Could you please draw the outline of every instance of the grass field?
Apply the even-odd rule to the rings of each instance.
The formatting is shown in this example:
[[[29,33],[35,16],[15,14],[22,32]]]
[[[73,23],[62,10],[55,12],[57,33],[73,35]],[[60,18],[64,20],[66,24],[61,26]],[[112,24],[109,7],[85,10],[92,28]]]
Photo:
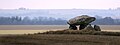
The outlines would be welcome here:
[[[43,32],[51,30],[59,30],[68,29],[69,26],[67,25],[0,25],[0,34],[26,34],[31,33],[31,34],[39,32]],[[104,31],[116,32],[120,32],[120,25],[100,25],[100,26],[103,32]]]
[[[58,29],[56,30],[64,29],[68,29],[69,25],[0,25],[0,30],[55,30]],[[120,30],[120,25],[100,25],[101,29],[104,30]]]
[[[83,35],[73,34],[75,35],[71,34],[39,34],[35,35],[16,35],[2,36],[0,38],[0,45],[120,45],[119,41],[120,43],[120,36],[108,36],[94,35]]]
[[[120,28],[120,26],[118,25],[114,25],[110,26],[108,25],[109,26],[103,25],[101,25],[102,31],[108,31],[107,33],[106,32],[102,32],[100,35],[96,35],[80,34],[35,34],[38,32],[44,32],[50,30],[61,30],[66,29],[69,27],[66,25],[51,25],[53,26],[49,25],[43,25],[45,26],[39,25],[0,25],[0,45],[120,45],[120,36],[119,36],[120,34],[118,33],[110,33],[113,34],[119,34],[118,36],[110,35],[106,34],[108,33],[109,33],[109,31],[116,32],[116,31],[119,32]],[[26,33],[30,33],[31,34],[26,34]]]

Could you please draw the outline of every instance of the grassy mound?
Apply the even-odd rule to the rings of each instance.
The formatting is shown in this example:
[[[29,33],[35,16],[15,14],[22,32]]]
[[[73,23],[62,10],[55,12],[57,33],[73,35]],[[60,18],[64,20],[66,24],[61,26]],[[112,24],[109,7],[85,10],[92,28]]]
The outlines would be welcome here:
[[[120,32],[111,32],[101,31],[89,30],[74,30],[67,29],[63,30],[53,31],[49,31],[41,33],[35,33],[38,34],[81,34],[94,35],[103,35],[116,36],[120,36]]]
[[[31,34],[17,35],[12,35],[4,36],[0,36],[0,45],[120,45],[119,41],[120,43],[120,32],[108,32],[102,31],[88,30],[72,30],[66,29],[64,30],[53,31],[49,31],[42,33]],[[102,36],[104,35],[111,35],[109,36]]]

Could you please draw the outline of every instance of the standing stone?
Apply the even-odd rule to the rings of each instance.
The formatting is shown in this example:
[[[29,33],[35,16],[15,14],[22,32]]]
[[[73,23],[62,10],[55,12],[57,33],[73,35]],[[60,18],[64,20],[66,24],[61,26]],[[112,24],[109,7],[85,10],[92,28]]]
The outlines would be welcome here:
[[[84,29],[87,25],[82,24],[79,26],[79,30],[80,30]]]
[[[77,27],[75,25],[71,25],[70,24],[69,29],[73,30],[77,30]]]
[[[94,29],[97,31],[101,31],[100,26],[96,25],[94,25]]]

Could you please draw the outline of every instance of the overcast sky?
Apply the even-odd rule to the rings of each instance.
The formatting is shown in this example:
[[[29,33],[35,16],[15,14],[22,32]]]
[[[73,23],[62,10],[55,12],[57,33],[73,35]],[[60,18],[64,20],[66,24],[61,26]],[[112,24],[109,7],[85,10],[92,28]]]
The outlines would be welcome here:
[[[0,0],[0,8],[3,9],[14,9],[22,7],[26,8],[35,9],[74,9],[72,8],[81,9],[102,9],[115,8],[120,7],[120,0]]]

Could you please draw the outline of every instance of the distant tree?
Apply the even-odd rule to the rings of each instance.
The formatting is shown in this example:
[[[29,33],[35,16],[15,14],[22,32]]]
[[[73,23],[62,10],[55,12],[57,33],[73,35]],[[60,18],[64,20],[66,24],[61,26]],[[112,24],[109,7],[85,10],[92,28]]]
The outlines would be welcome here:
[[[24,23],[22,24],[28,25],[26,24],[31,24],[31,19],[28,17],[24,17],[22,21]]]
[[[118,7],[117,10],[120,10],[120,7]]]
[[[113,19],[110,17],[105,17],[103,20],[104,23],[107,24],[111,25],[114,24],[114,19]]]
[[[91,23],[93,24],[106,25],[111,25],[115,24],[114,18],[113,20],[111,17],[106,17],[101,19],[96,19],[95,22]]]
[[[66,22],[68,21],[61,18],[56,18],[58,19],[51,17],[38,17],[32,18],[25,16],[27,17],[12,16],[14,17],[0,17],[0,25],[66,25],[67,23]],[[120,19],[114,19],[110,17],[104,17],[106,18],[97,19],[91,24],[104,25],[120,25]],[[100,17],[99,15],[98,17]]]

